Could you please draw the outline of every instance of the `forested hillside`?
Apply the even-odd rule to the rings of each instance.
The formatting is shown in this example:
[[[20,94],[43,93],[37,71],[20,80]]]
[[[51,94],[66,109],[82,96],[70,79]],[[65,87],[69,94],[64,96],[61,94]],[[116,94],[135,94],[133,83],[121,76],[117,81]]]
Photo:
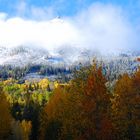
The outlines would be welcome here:
[[[103,65],[100,65],[94,62],[93,65],[85,67],[81,67],[74,71],[71,79],[66,82],[55,81],[51,81],[47,78],[41,79],[37,81],[30,81],[26,80],[22,83],[19,83],[19,79],[12,77],[14,78],[1,79],[0,86],[0,104],[1,102],[0,111],[0,139],[5,140],[5,139],[10,140],[95,140],[140,140],[140,69],[136,69],[133,73],[123,73],[113,78],[113,80],[109,79],[109,74],[113,72],[108,73],[108,77],[105,71]]]

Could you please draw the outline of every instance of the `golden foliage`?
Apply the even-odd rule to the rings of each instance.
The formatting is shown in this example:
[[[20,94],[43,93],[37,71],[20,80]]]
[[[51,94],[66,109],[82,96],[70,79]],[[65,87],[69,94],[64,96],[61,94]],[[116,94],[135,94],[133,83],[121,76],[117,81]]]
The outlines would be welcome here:
[[[49,80],[47,79],[42,79],[41,81],[40,79],[39,85],[41,89],[47,89],[49,84]]]
[[[11,125],[12,117],[11,116],[9,106],[10,108],[9,104],[6,99],[5,95],[2,93],[0,93],[0,139],[6,139],[8,136],[9,138],[9,136],[11,132]]]

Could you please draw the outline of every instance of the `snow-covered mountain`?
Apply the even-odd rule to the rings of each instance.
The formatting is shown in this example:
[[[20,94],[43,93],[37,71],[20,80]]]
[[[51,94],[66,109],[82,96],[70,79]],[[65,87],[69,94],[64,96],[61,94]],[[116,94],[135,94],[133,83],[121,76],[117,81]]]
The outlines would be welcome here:
[[[0,65],[9,65],[20,66],[24,66],[30,64],[38,64],[55,65],[70,65],[76,63],[77,61],[80,62],[80,61],[84,62],[88,61],[89,57],[85,50],[85,55],[83,51],[77,49],[77,48],[65,46],[61,47],[53,52],[49,52],[45,49],[37,47],[17,46],[19,47],[10,48],[4,47],[0,47]]]
[[[65,45],[65,46],[58,47],[58,48],[52,51],[47,51],[49,50],[40,47],[26,46],[10,47],[12,48],[6,47],[0,47],[0,65],[5,65],[22,66],[20,67],[30,64],[35,64],[54,65],[61,66],[72,65],[76,65],[80,63],[86,64],[87,63],[92,62],[93,59],[96,58],[100,60],[107,61],[122,59],[135,59],[139,56],[140,56],[138,53],[126,52],[128,53],[120,53],[120,55],[116,55],[112,54],[108,55],[104,55],[104,56],[97,52],[93,52],[93,51],[81,49],[77,47]]]
[[[0,47],[0,65],[9,65],[7,64],[18,66],[26,65],[30,63],[42,63],[43,60],[45,62],[46,59],[44,58],[47,58],[48,54],[48,52],[44,50],[35,48],[27,47],[20,46],[18,47],[10,48],[4,47]]]

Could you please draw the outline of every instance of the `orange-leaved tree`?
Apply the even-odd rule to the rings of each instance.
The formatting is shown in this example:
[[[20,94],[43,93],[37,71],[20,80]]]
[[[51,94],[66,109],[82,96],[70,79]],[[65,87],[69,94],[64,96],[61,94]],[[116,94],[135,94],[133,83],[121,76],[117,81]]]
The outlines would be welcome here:
[[[140,113],[140,91],[139,92],[140,86],[140,72],[136,72],[133,77],[131,77],[127,74],[125,74],[117,81],[114,92],[114,99],[112,102],[112,112],[113,116],[112,116],[115,128],[116,128],[116,135],[115,139],[131,139],[135,140],[139,138],[140,138],[138,132],[140,132],[140,123],[139,119]]]
[[[88,76],[86,85],[84,89],[84,97],[82,101],[83,108],[84,112],[84,116],[86,119],[88,124],[84,135],[85,139],[101,139],[106,140],[111,139],[112,130],[113,130],[111,121],[110,117],[109,108],[111,104],[110,103],[110,96],[107,92],[107,89],[105,85],[106,81],[106,80],[102,73],[102,68],[97,66],[95,63],[92,67]]]

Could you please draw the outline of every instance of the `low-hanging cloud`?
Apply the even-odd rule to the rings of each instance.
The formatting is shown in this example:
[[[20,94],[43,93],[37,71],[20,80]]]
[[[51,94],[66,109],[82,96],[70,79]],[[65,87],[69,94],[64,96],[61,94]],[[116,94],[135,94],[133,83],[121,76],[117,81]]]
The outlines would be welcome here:
[[[116,51],[114,52],[120,51],[136,49],[138,42],[138,37],[137,32],[134,26],[129,21],[121,8],[111,5],[105,5],[100,3],[96,3],[91,6],[86,10],[81,11],[74,16],[70,18],[69,17],[65,17],[61,19],[59,18],[55,18],[51,20],[29,20],[17,17],[8,18],[6,13],[0,13],[0,46],[13,47],[22,45],[35,47],[34,46],[46,48],[47,50],[52,51],[57,49],[62,46],[69,46],[69,50],[71,47],[75,47],[79,49],[86,49],[92,51],[99,51],[103,53],[111,52]],[[35,14],[35,9],[32,9],[34,12]]]

